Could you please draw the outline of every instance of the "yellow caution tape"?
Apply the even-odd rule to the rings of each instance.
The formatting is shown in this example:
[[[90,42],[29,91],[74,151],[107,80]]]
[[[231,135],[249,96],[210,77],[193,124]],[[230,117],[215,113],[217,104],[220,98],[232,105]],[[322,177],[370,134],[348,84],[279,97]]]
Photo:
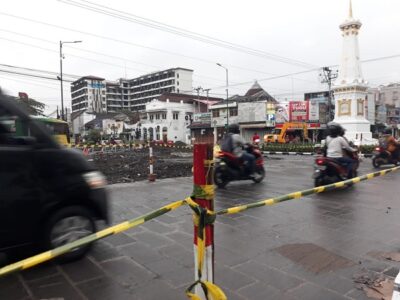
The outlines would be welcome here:
[[[213,283],[201,280],[202,267],[204,262],[205,246],[205,225],[212,223],[215,219],[216,215],[220,215],[238,213],[253,208],[269,205],[273,205],[281,202],[298,198],[313,194],[320,193],[374,178],[381,176],[400,169],[400,167],[393,168],[384,170],[339,182],[306,190],[301,191],[244,205],[233,207],[216,212],[201,207],[189,197],[184,200],[173,202],[145,215],[107,228],[98,232],[52,250],[44,252],[4,267],[0,268],[0,277],[21,270],[27,269],[34,266],[59,256],[72,250],[108,236],[116,234],[137,226],[186,204],[188,205],[195,211],[198,224],[198,237],[197,242],[198,246],[197,257],[198,264],[197,266],[199,279],[187,289],[186,293],[189,298],[193,300],[199,300],[199,297],[191,292],[195,285],[200,284],[205,292],[209,300],[223,300],[227,299],[225,295],[221,289]],[[211,195],[211,185],[197,186],[202,195]]]

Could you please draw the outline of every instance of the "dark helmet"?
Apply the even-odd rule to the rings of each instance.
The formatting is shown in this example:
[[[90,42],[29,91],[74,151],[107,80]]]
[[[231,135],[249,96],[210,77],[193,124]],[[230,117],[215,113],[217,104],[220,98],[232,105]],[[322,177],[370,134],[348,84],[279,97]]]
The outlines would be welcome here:
[[[344,134],[344,130],[342,126],[340,124],[332,122],[330,122],[327,127],[328,131],[328,135],[332,137],[336,137],[342,134]]]
[[[230,124],[228,127],[228,132],[231,133],[239,134],[240,132],[240,128],[238,124]]]
[[[390,134],[391,136],[392,132],[392,129],[391,128],[387,128],[384,130],[384,134],[388,134],[389,135]]]

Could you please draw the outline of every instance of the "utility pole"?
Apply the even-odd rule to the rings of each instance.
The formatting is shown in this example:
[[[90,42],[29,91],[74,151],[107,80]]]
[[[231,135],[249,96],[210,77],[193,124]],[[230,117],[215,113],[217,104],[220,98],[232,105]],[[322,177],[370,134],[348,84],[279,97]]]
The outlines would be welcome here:
[[[226,132],[228,132],[229,122],[229,96],[228,92],[229,86],[228,73],[228,69],[226,67],[219,63],[217,63],[217,65],[224,69],[225,69],[226,73],[226,105],[227,103],[226,110],[227,110],[226,113]]]
[[[329,67],[323,67],[322,69],[322,73],[318,74],[320,75],[321,83],[327,83],[328,85],[328,92],[329,90],[328,99],[328,119],[327,121],[329,122],[333,120],[332,107],[333,107],[332,102],[333,95],[331,87],[332,87],[332,83],[338,76],[338,72],[337,70],[333,70]]]
[[[204,90],[206,93],[207,100],[208,102],[209,92],[211,90],[209,87],[208,89],[204,89]]]
[[[200,91],[204,91],[202,87],[200,86],[196,88],[193,89],[196,91],[197,91],[197,100],[201,100],[199,99],[200,93]],[[197,105],[199,109],[199,105],[200,105],[198,101],[198,105]]]
[[[64,57],[62,52],[62,48],[63,44],[70,43],[80,43],[83,41],[60,41],[59,44],[60,65],[60,76],[57,78],[60,80],[61,86],[61,119],[65,121],[64,108],[63,89],[63,64],[62,64]]]

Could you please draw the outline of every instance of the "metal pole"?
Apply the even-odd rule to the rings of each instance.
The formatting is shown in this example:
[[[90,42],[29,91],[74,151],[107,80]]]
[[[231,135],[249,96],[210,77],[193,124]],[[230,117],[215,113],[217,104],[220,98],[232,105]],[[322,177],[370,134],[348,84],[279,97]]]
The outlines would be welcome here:
[[[153,149],[150,145],[149,150],[149,169],[150,173],[149,174],[148,179],[150,182],[154,182],[156,178],[156,175],[152,172],[154,172],[153,165],[154,161],[153,150]]]
[[[62,62],[63,58],[62,53],[62,41],[60,41],[60,73],[61,91],[61,119],[64,120],[64,109],[63,92],[63,79]]]
[[[61,117],[65,122],[64,113],[64,109],[63,92],[63,77],[62,62],[63,58],[62,49],[62,45],[66,43],[80,43],[83,41],[64,41],[66,42],[60,41],[59,45],[60,47],[60,79],[59,77],[61,84]]]
[[[202,143],[200,144],[195,144],[193,151],[193,182],[194,186],[193,191],[193,200],[202,207],[206,208],[212,211],[214,210],[214,196],[213,173],[213,145],[208,143]],[[194,227],[194,246],[195,268],[195,280],[198,280],[200,276],[203,281],[214,282],[214,224],[207,224],[205,228],[205,235],[204,239],[205,248],[204,257],[201,270],[199,269],[197,253],[198,241],[198,227],[195,222]],[[197,285],[195,289],[196,294],[199,295],[202,300],[208,299],[204,294],[203,290],[200,285]]]
[[[227,129],[228,131],[229,121],[229,104],[228,97],[229,99],[228,90],[229,85],[228,80],[228,70],[229,69],[225,68],[226,72],[226,93],[227,109]]]

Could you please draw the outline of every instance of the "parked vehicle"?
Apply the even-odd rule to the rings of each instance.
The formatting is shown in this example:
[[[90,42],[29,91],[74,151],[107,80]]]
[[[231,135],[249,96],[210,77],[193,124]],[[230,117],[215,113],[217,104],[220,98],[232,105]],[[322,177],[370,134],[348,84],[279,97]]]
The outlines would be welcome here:
[[[256,160],[256,165],[255,170],[256,176],[252,178],[246,173],[244,163],[240,158],[235,157],[232,153],[221,151],[218,152],[215,159],[214,180],[215,184],[220,188],[225,187],[230,181],[243,180],[252,180],[256,183],[261,183],[265,176],[264,161],[263,155],[260,150],[250,145],[249,145],[246,150],[247,151],[255,156]]]
[[[372,164],[374,168],[378,168],[382,165],[392,164],[396,165],[396,166],[400,164],[400,162],[392,156],[392,153],[386,150],[385,149],[385,148],[381,146],[377,146],[374,150],[373,156],[372,159]]]
[[[78,150],[65,148],[59,144],[52,138],[51,134],[41,122],[30,117],[0,94],[0,249],[0,254],[11,256],[26,256],[42,250],[46,250],[58,247],[95,232],[97,220],[109,222],[105,177],[92,165],[85,158]],[[60,260],[69,261],[81,258],[89,249],[91,245],[86,245],[64,255]]]
[[[288,137],[291,134],[303,137],[299,140],[307,141],[309,140],[308,135],[308,131],[307,124],[303,122],[287,122],[282,125],[282,128],[277,128],[275,129],[275,133],[271,134],[266,134],[264,137],[264,142],[269,143],[287,143],[290,141]]]
[[[335,159],[322,156],[318,156],[315,160],[313,179],[314,177],[314,183],[315,187],[330,184],[348,179],[347,177],[348,173],[346,167],[338,163]],[[346,154],[351,157],[355,162],[353,168],[352,177],[356,177],[358,173],[359,161],[359,157],[357,152],[351,153],[350,152]]]

